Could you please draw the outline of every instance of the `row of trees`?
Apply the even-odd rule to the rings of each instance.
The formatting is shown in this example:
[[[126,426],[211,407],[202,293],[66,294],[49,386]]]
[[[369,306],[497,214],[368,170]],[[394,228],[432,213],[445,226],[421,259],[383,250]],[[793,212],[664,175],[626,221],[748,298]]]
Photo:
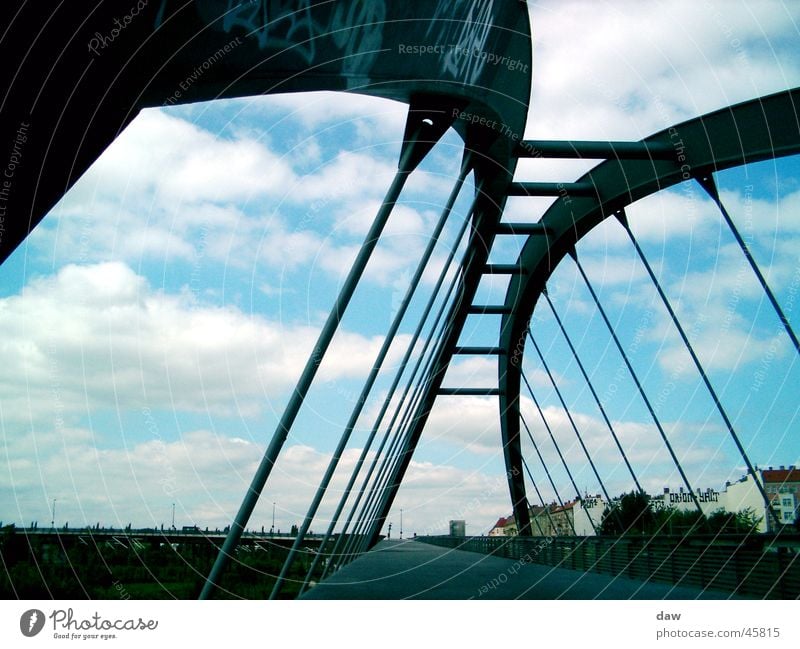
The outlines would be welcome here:
[[[749,533],[754,531],[762,520],[751,507],[734,513],[720,509],[707,516],[695,510],[679,510],[675,508],[663,508],[655,510],[651,507],[650,497],[643,493],[632,492],[621,497],[611,508],[607,509],[602,518],[600,532],[605,535],[636,534],[690,534]]]

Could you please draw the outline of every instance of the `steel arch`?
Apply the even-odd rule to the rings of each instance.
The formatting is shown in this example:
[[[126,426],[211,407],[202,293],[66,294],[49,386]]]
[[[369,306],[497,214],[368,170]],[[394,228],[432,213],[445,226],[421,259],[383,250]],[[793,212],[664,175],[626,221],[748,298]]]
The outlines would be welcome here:
[[[528,111],[532,65],[530,20],[525,4],[484,0],[456,3],[427,0],[409,4],[377,0],[367,3],[324,0],[288,3],[271,0],[139,0],[123,18],[119,4],[110,0],[76,0],[53,7],[49,16],[38,4],[23,0],[7,0],[0,5],[0,24],[8,27],[0,36],[0,141],[13,144],[21,125],[25,127],[24,162],[14,171],[13,186],[0,196],[4,227],[0,243],[0,264],[8,257],[58,201],[143,108],[266,94],[327,90],[348,92],[392,99],[412,106],[425,105],[451,121],[467,145],[508,164],[514,143],[522,137]],[[498,66],[493,57],[516,63]],[[488,123],[504,125],[492,131],[483,127]]]
[[[641,144],[651,151],[672,151],[669,157],[633,158],[620,151],[619,157],[602,162],[574,183],[579,187],[589,186],[591,191],[572,196],[567,191],[545,212],[540,221],[542,232],[529,236],[516,262],[527,272],[512,275],[505,299],[506,314],[502,315],[499,345],[507,352],[498,361],[499,398],[502,441],[512,503],[521,534],[531,534],[522,468],[519,409],[521,369],[530,318],[547,281],[564,256],[574,249],[576,243],[600,222],[637,200],[687,180],[702,179],[713,172],[754,162],[800,153],[800,87],[733,105],[670,127],[643,140]]]
[[[407,176],[449,125],[461,136],[469,153],[478,194],[472,220],[471,253],[464,266],[457,299],[447,315],[447,335],[436,341],[434,369],[426,378],[426,395],[414,418],[414,430],[388,488],[382,491],[378,517],[372,526],[376,539],[437,393],[487,259],[517,162],[514,149],[522,137],[528,114],[532,72],[531,31],[526,3],[427,0],[409,5],[378,0],[368,3],[321,0],[290,5],[274,0],[159,0],[139,3],[119,22],[119,7],[112,1],[80,0],[55,7],[43,23],[41,8],[24,0],[12,0],[0,6],[0,18],[9,27],[0,38],[0,53],[6,64],[0,72],[4,92],[0,99],[0,136],[11,142],[25,126],[25,163],[16,172],[13,191],[3,196],[2,216],[9,212],[0,241],[0,264],[143,108],[270,93],[333,90],[390,98],[410,105],[397,178]],[[262,487],[320,361],[314,351],[257,472]],[[225,546],[235,548],[238,533],[262,490],[260,486],[248,492]],[[338,325],[338,307],[320,335],[323,350]],[[360,269],[339,296],[345,307],[360,273]]]

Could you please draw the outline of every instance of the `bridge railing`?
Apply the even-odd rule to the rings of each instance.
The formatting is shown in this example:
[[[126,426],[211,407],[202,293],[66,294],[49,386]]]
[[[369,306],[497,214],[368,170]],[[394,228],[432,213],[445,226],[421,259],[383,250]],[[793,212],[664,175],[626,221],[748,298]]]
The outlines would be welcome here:
[[[800,596],[800,536],[796,533],[783,533],[774,535],[703,535],[681,536],[673,535],[604,537],[600,536],[586,537],[563,536],[555,537],[462,537],[440,536],[418,537],[418,541],[444,547],[492,555],[522,562],[618,576],[644,581],[653,581],[727,592],[741,596],[774,599],[793,599]]]

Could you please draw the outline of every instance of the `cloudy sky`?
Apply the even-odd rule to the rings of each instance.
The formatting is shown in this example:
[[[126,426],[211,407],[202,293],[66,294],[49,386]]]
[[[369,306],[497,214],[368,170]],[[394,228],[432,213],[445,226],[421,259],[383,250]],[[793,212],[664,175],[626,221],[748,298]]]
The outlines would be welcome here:
[[[0,521],[49,523],[55,498],[57,523],[149,526],[169,523],[175,502],[177,525],[225,526],[237,507],[395,169],[405,114],[404,105],[373,98],[323,93],[239,99],[143,111],[0,269],[0,325],[4,363],[0,367]],[[800,84],[800,8],[795,2],[529,2],[534,38],[534,87],[526,136],[544,139],[639,139],[677,122],[734,103]],[[632,205],[628,215],[754,462],[760,465],[800,463],[796,390],[800,372],[795,355],[711,201],[689,184]],[[280,530],[300,522],[458,171],[462,142],[449,132],[409,182],[253,517],[251,528],[270,527],[273,502]],[[718,488],[744,468],[625,236],[616,223],[603,224],[580,244],[579,255],[655,400],[659,415],[696,486]],[[406,533],[444,532],[450,518],[465,518],[470,532],[484,531],[509,510],[494,399],[449,397],[438,402],[390,519],[397,525],[402,507]],[[585,359],[643,485],[653,491],[681,485],[571,262],[565,262],[549,283],[554,304]],[[800,273],[800,191],[795,158],[723,173],[718,179],[725,202],[795,324]],[[535,312],[535,335],[613,495],[631,487],[606,429],[545,304]],[[539,361],[529,352],[524,366],[583,491],[599,490]],[[518,179],[571,181],[596,162],[522,161]],[[447,385],[492,385],[497,369],[484,359],[469,359],[450,368]],[[564,497],[574,497],[530,399],[523,410]],[[336,497],[358,456],[379,403],[369,402],[331,489]],[[490,318],[469,327],[464,340],[492,345],[499,321]],[[507,219],[537,219],[548,203],[511,200]],[[411,312],[417,314],[447,252],[441,247]],[[522,242],[510,238],[491,253],[496,262],[513,262]],[[469,205],[469,186],[459,200],[445,235],[451,240]],[[553,498],[531,446],[525,454],[546,498]],[[398,362],[414,326],[406,323],[386,365]],[[480,297],[502,299],[505,286],[499,278],[480,287]],[[315,531],[322,528],[336,501],[325,499]],[[383,376],[376,396],[389,386]]]

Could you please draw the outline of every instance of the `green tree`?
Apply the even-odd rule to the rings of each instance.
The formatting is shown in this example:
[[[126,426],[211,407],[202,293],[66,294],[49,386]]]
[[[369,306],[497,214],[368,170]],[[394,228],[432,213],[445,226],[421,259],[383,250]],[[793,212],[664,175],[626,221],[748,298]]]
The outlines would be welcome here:
[[[668,507],[660,510],[654,514],[655,520],[654,533],[665,534],[674,534],[683,535],[700,532],[706,529],[706,517],[695,509],[687,510],[680,510],[674,507]]]
[[[650,505],[650,498],[647,494],[640,492],[631,492],[622,496],[615,505],[605,511],[601,523],[601,534],[616,535],[634,533],[650,533],[654,528],[655,518]]]
[[[717,510],[708,517],[708,532],[713,533],[729,533],[734,534],[749,533],[755,531],[761,520],[761,519],[751,507],[737,512],[729,512],[722,509]]]

